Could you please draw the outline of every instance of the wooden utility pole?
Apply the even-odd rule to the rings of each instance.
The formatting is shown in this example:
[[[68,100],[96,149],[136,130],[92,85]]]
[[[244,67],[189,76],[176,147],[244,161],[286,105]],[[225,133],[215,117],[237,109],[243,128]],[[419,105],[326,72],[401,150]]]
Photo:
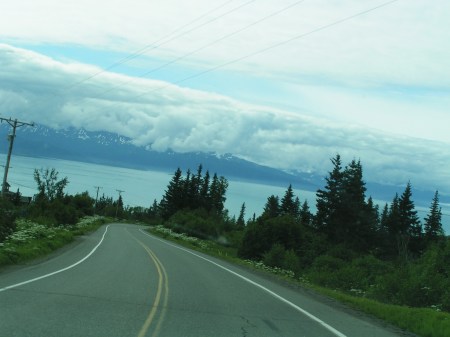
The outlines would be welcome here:
[[[97,205],[98,199],[99,189],[103,188],[99,186],[95,186],[93,187],[97,189],[95,203],[94,211],[94,215],[96,214],[97,210]]]
[[[115,190],[119,193],[119,197],[116,205],[116,212],[115,216],[117,219],[118,212],[119,202],[120,196],[121,198],[121,193],[126,192],[122,190],[117,190],[117,189]]]
[[[0,122],[4,122],[4,121],[11,125],[12,129],[12,133],[8,135],[9,147],[5,168],[2,186],[2,196],[5,197],[7,190],[7,179],[9,168],[13,145],[16,134],[16,128],[22,126],[26,125],[30,126],[34,126],[34,123],[27,123],[16,120],[18,119],[12,120],[11,118],[7,119],[3,118],[0,117]]]

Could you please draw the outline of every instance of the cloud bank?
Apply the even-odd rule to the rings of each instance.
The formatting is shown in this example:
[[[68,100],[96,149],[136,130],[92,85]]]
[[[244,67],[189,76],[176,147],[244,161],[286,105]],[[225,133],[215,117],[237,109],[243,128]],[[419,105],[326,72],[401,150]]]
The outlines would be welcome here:
[[[450,165],[450,149],[447,144],[408,137],[401,137],[352,125],[340,124],[288,111],[244,103],[218,94],[189,89],[154,80],[139,80],[117,87],[117,84],[130,80],[126,76],[106,72],[88,81],[80,82],[100,69],[77,63],[64,63],[36,53],[2,44],[0,50],[0,108],[2,117],[10,116],[26,121],[33,121],[53,128],[82,127],[91,131],[106,131],[118,133],[131,138],[136,146],[141,146],[160,151],[171,149],[178,152],[202,151],[233,154],[260,164],[287,170],[295,170],[325,174],[330,168],[329,158],[339,152],[346,163],[354,158],[361,158],[365,171],[366,180],[394,184],[405,184],[410,178],[414,186],[429,189],[438,189],[444,194],[450,190],[450,183],[447,170]]]

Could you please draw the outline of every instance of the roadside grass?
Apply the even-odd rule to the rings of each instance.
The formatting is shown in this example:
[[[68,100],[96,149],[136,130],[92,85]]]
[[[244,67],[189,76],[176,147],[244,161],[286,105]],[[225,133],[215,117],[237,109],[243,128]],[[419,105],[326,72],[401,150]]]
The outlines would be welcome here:
[[[446,337],[450,336],[450,313],[437,311],[429,308],[416,308],[382,303],[377,301],[361,297],[352,296],[336,290],[310,285],[309,287],[317,292],[347,304],[354,308],[361,310],[366,313],[370,314],[403,329],[424,337]]]
[[[0,266],[21,263],[33,259],[44,256],[59,248],[73,241],[75,237],[95,230],[108,221],[106,218],[97,216],[83,217],[78,223],[72,226],[60,226],[50,227],[27,220],[23,219],[16,220],[17,230],[12,234],[2,243],[0,243]]]
[[[185,234],[176,233],[165,227],[160,225],[148,228],[149,232],[163,238],[181,245],[230,262],[245,266],[275,275],[283,279],[313,290],[320,294],[333,298],[350,306],[387,322],[402,329],[413,333],[423,337],[450,337],[450,313],[435,310],[427,308],[415,308],[383,303],[363,297],[350,295],[343,292],[314,285],[307,280],[301,277],[296,277],[292,271],[269,267],[260,262],[238,259],[236,248],[224,246],[217,242],[190,237]]]
[[[238,263],[243,260],[237,259],[237,249],[233,247],[223,245],[217,242],[208,240],[203,240],[193,237],[187,235],[183,233],[177,233],[163,226],[159,225],[157,226],[149,227],[148,231],[151,233],[168,240],[179,244],[187,248],[195,249],[195,250],[230,261]]]

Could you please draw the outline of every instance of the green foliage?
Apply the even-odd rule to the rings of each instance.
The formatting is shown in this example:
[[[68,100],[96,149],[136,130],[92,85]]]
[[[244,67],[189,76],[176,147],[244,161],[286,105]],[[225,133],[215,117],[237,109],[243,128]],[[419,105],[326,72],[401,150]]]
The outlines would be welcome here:
[[[245,225],[245,208],[245,203],[243,203],[241,207],[241,209],[238,218],[236,222],[236,227],[239,229],[244,229]]]
[[[298,198],[295,198],[293,191],[292,185],[289,185],[287,190],[286,190],[285,194],[281,200],[280,211],[281,215],[289,215],[293,217],[297,217],[299,214],[299,202]]]
[[[292,249],[286,250],[283,245],[279,243],[275,243],[268,252],[263,254],[263,262],[266,266],[273,267],[278,267],[284,270],[288,270],[293,271],[295,275],[299,275],[300,269],[300,260],[297,255]]]
[[[73,226],[67,227],[68,226],[51,227],[25,219],[20,219],[16,220],[17,227],[15,232],[9,236],[0,246],[0,265],[4,265],[8,264],[17,263],[38,257],[47,254],[56,249],[72,241],[75,235],[79,235],[97,228],[106,221],[102,218],[98,217],[85,217]]]
[[[373,287],[377,284],[377,280],[389,273],[392,269],[390,265],[377,259],[370,255],[359,257],[347,262],[341,258],[329,255],[321,255],[313,262],[312,266],[306,274],[309,280],[319,285],[342,290],[359,294],[364,294],[371,291]]]
[[[160,214],[164,220],[168,220],[172,216],[179,211],[185,209],[193,210],[202,208],[209,212],[213,212],[219,215],[224,215],[225,212],[224,205],[226,198],[226,193],[228,186],[228,181],[223,177],[219,177],[215,173],[211,182],[208,170],[203,178],[202,167],[200,164],[196,175],[192,175],[189,169],[183,178],[182,170],[178,168],[170,182],[159,205],[160,210]]]
[[[363,179],[362,166],[360,162],[354,160],[343,169],[339,154],[332,161],[334,167],[326,179],[327,183],[324,190],[317,190],[317,207],[316,224],[317,228],[326,234],[331,242],[335,244],[344,244],[357,251],[366,252],[375,246],[377,219],[377,213],[370,198],[366,203],[365,196],[366,187]]]
[[[45,169],[41,168],[40,170],[34,169],[34,178],[37,184],[38,192],[38,199],[45,199],[49,201],[56,199],[61,199],[64,195],[64,189],[68,183],[68,178],[66,177],[58,181],[58,172],[53,168],[50,170],[49,168]]]
[[[425,238],[428,244],[438,241],[444,237],[444,232],[442,226],[442,214],[441,209],[439,205],[439,196],[438,191],[436,191],[430,207],[429,215],[425,219]]]
[[[277,243],[289,250],[292,249],[295,251],[299,249],[302,245],[303,227],[297,220],[290,215],[285,215],[274,218],[269,218],[261,217],[254,223],[249,224],[246,229],[244,235],[241,249],[239,251],[239,256],[246,258],[252,258],[261,259],[266,252],[270,250],[273,245]]]
[[[0,198],[0,242],[3,242],[9,235],[13,233],[16,227],[15,222],[15,218],[14,207],[12,203],[4,198]]]
[[[348,304],[365,312],[375,316],[403,329],[407,330],[420,336],[429,337],[447,337],[450,330],[450,314],[441,312],[431,309],[421,309],[382,303],[366,298],[352,296],[341,292],[317,287],[313,288],[326,295]]]
[[[205,209],[190,210],[186,209],[177,212],[173,215],[170,218],[166,223],[167,227],[178,233],[185,233],[188,235],[204,239],[209,238],[216,238],[219,234],[219,227],[216,222],[221,220],[216,214],[207,212]]]
[[[278,196],[271,195],[273,196],[268,197],[266,204],[264,207],[262,217],[265,218],[273,218],[278,217],[281,213],[280,207],[279,200]]]

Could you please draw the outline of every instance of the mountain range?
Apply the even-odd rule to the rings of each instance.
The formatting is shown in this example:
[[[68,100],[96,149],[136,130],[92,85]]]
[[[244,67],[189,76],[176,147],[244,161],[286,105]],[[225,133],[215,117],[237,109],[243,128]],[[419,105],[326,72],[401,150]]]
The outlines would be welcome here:
[[[297,175],[253,163],[230,154],[221,155],[214,153],[193,152],[185,153],[177,153],[173,151],[158,152],[134,145],[129,138],[108,132],[98,132],[72,128],[60,130],[52,129],[44,126],[26,127],[17,128],[13,152],[16,155],[31,157],[43,157],[60,159],[145,170],[153,170],[167,172],[173,172],[179,167],[184,171],[188,170],[195,171],[201,163],[205,171],[207,168],[211,173],[215,172],[229,179],[257,182],[286,187],[291,184],[297,188],[308,190],[316,190],[321,183],[318,176],[306,174]],[[11,133],[9,125],[3,123],[0,127],[0,135]],[[0,142],[0,153],[6,153],[8,148],[7,142]]]
[[[229,179],[254,182],[285,187],[292,183],[293,188],[310,191],[315,191],[324,186],[324,177],[318,174],[314,174],[294,171],[288,172],[261,165],[242,159],[231,154],[220,155],[215,153],[192,152],[186,153],[178,153],[171,151],[160,152],[134,145],[130,139],[121,135],[108,132],[88,131],[84,129],[71,128],[59,130],[40,125],[33,127],[25,126],[17,128],[13,154],[30,157],[53,158],[144,170],[152,170],[173,173],[179,166],[184,172],[188,169],[195,172],[201,163],[205,171],[207,168],[211,173],[215,172]],[[376,199],[390,201],[396,193],[402,194],[403,188],[399,186],[382,185],[376,182],[366,182],[368,193]],[[434,191],[425,191],[418,189],[414,189],[414,197],[418,205],[429,205]],[[6,153],[8,149],[7,135],[12,131],[8,123],[0,124],[0,136],[5,135],[4,140],[0,140],[0,153]],[[441,197],[442,202],[450,202]]]

